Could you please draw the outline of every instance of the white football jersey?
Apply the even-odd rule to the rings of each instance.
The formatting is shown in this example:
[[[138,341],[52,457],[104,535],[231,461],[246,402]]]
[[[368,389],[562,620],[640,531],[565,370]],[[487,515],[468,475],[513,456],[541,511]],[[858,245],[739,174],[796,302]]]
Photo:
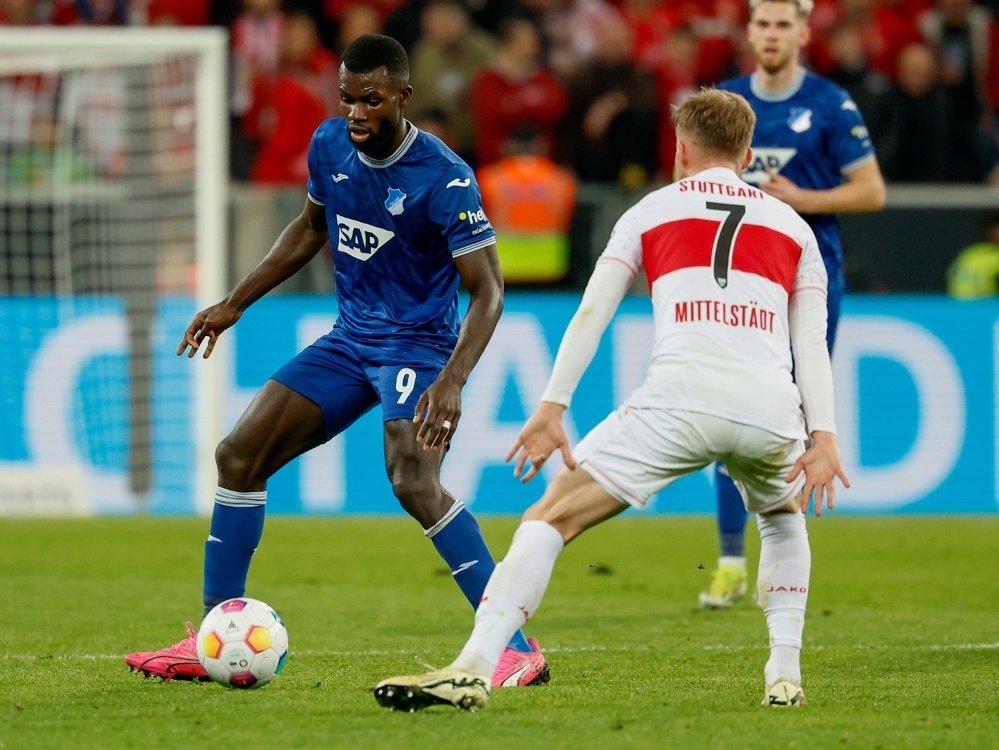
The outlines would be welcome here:
[[[645,268],[653,306],[655,341],[647,381],[628,401],[632,406],[671,407],[720,416],[794,438],[806,436],[800,396],[793,379],[787,304],[794,293],[826,294],[827,276],[815,237],[807,223],[788,205],[740,179],[733,171],[720,167],[706,170],[651,193],[621,216],[598,263],[620,262],[636,273]]]

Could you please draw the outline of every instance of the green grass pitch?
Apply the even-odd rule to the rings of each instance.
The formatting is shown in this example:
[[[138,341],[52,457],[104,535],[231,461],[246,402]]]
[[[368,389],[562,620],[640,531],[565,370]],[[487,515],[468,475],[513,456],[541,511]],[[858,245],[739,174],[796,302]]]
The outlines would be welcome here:
[[[369,689],[382,677],[449,662],[471,627],[471,611],[415,522],[402,518],[270,519],[250,575],[249,593],[279,610],[290,629],[291,653],[285,670],[273,683],[258,691],[227,690],[213,684],[163,683],[130,674],[120,658],[128,651],[162,647],[183,637],[182,623],[199,615],[201,561],[206,519],[0,520],[0,748],[99,748],[204,747],[226,750],[249,748],[802,748],[999,748],[999,517],[835,518],[835,513],[810,523],[814,566],[802,662],[808,706],[795,711],[760,707],[767,636],[762,614],[748,599],[726,613],[699,611],[695,602],[715,557],[713,518],[624,516],[586,534],[564,552],[542,607],[527,629],[548,653],[554,679],[547,687],[495,690],[489,707],[473,715],[440,706],[414,715],[389,713],[377,706]],[[513,518],[486,518],[482,523],[491,546],[501,556],[517,523]],[[759,541],[750,529],[750,558],[755,561]]]

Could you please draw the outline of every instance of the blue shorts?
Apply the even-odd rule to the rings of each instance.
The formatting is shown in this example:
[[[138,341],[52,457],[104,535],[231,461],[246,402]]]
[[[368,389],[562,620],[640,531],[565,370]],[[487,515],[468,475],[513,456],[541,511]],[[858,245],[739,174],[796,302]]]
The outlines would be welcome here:
[[[363,343],[336,328],[305,349],[276,372],[272,379],[308,398],[322,408],[328,440],[340,433],[381,401],[384,422],[400,419],[412,420],[419,397],[436,379],[450,357],[450,352],[437,347],[417,342],[405,348]]]

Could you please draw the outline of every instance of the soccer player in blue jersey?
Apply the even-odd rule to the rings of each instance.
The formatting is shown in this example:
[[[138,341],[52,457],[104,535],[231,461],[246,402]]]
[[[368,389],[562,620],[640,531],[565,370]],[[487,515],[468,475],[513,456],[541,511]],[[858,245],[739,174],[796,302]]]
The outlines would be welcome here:
[[[743,95],[758,117],[752,142],[753,160],[741,177],[792,206],[807,221],[815,233],[828,272],[828,349],[832,352],[844,287],[842,256],[836,213],[880,211],[885,202],[886,190],[868,132],[858,108],[842,88],[802,67],[798,55],[809,39],[808,21],[813,0],[751,0],[748,39],[756,61],[755,73],[721,83],[718,87]],[[747,592],[744,532],[747,515],[741,494],[720,465],[715,466],[721,556],[710,585],[699,597],[703,607],[728,608]]]
[[[331,240],[339,315],[334,328],[287,363],[264,385],[216,453],[219,481],[205,555],[203,601],[205,613],[221,601],[243,595],[250,561],[262,535],[268,478],[289,461],[331,439],[379,403],[382,407],[386,469],[395,494],[403,508],[421,524],[472,606],[476,607],[495,564],[472,514],[440,485],[440,466],[461,418],[461,390],[492,335],[503,308],[503,284],[494,238],[472,170],[437,138],[415,128],[403,115],[412,95],[407,57],[399,42],[386,36],[364,35],[346,47],[339,72],[340,118],[324,121],[315,132],[308,155],[310,176],[304,210],[282,233],[259,265],[222,301],[196,315],[176,353],[193,357],[203,344],[208,358],[220,334],[238,321],[246,308],[307,264]],[[130,654],[125,661],[132,669],[165,679],[205,679],[197,658],[193,628],[188,625],[188,638],[165,650]],[[548,682],[548,666],[536,642],[516,633],[494,675],[493,684],[512,686]],[[471,297],[464,319],[459,318],[457,290],[460,283]]]

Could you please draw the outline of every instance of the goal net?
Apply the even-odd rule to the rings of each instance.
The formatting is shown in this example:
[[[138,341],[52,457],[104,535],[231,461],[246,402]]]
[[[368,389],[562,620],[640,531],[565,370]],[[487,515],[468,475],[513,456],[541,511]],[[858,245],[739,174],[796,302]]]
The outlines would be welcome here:
[[[218,349],[209,361],[178,359],[174,352],[194,312],[222,297],[226,251],[227,118],[225,84],[226,36],[216,29],[52,29],[0,30],[0,514],[181,513],[199,509],[198,497],[214,487],[213,451],[221,425],[221,378],[226,368]]]

